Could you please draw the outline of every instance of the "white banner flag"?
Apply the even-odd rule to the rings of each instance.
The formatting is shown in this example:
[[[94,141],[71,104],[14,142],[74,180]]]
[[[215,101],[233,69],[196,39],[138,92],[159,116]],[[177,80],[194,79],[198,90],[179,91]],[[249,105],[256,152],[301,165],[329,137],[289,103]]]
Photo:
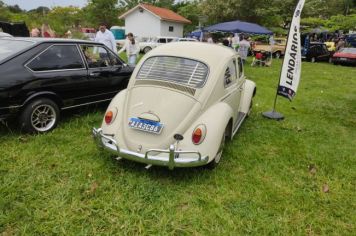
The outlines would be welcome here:
[[[295,10],[291,24],[289,32],[287,45],[282,68],[280,80],[278,88],[277,94],[287,98],[291,100],[296,94],[300,79],[301,73],[301,49],[300,26],[300,19],[302,10],[304,6],[305,0],[300,0]]]

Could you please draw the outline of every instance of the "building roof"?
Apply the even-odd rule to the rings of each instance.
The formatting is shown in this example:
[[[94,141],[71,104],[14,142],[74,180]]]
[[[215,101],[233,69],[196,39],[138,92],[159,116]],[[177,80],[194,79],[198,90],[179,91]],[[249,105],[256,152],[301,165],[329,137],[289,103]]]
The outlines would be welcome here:
[[[176,13],[171,10],[164,8],[157,7],[150,4],[144,3],[140,3],[140,4],[133,8],[128,11],[119,17],[121,19],[125,18],[126,16],[130,14],[137,9],[142,8],[140,9],[144,9],[156,16],[162,20],[166,21],[179,22],[177,23],[191,24],[191,21]]]

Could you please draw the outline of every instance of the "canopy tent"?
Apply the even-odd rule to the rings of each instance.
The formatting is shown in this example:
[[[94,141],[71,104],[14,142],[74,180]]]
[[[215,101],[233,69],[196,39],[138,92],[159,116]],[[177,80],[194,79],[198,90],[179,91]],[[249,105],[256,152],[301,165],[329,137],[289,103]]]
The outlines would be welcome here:
[[[264,27],[261,26],[257,24],[246,22],[240,21],[236,21],[226,22],[206,27],[202,30],[209,32],[222,32],[239,33],[258,34],[262,34],[271,35],[274,33],[273,32]]]
[[[188,34],[187,37],[200,39],[202,35],[200,34],[204,33],[200,30],[195,30],[197,31],[194,31]]]

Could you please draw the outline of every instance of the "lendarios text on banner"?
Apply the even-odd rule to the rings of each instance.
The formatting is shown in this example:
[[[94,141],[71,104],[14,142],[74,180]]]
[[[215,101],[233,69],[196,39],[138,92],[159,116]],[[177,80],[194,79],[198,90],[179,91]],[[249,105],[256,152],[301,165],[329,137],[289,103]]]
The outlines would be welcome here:
[[[301,73],[301,49],[300,26],[300,19],[305,0],[300,0],[298,4],[294,13],[290,28],[286,50],[282,68],[280,80],[277,93],[279,95],[288,98],[290,101],[296,94],[300,79]]]

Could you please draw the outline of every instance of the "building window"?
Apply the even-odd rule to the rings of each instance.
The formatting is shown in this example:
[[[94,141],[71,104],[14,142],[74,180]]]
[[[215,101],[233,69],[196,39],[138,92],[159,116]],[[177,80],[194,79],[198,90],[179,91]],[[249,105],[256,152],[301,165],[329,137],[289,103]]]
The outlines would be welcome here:
[[[169,32],[173,32],[174,31],[174,27],[173,26],[169,26]]]

